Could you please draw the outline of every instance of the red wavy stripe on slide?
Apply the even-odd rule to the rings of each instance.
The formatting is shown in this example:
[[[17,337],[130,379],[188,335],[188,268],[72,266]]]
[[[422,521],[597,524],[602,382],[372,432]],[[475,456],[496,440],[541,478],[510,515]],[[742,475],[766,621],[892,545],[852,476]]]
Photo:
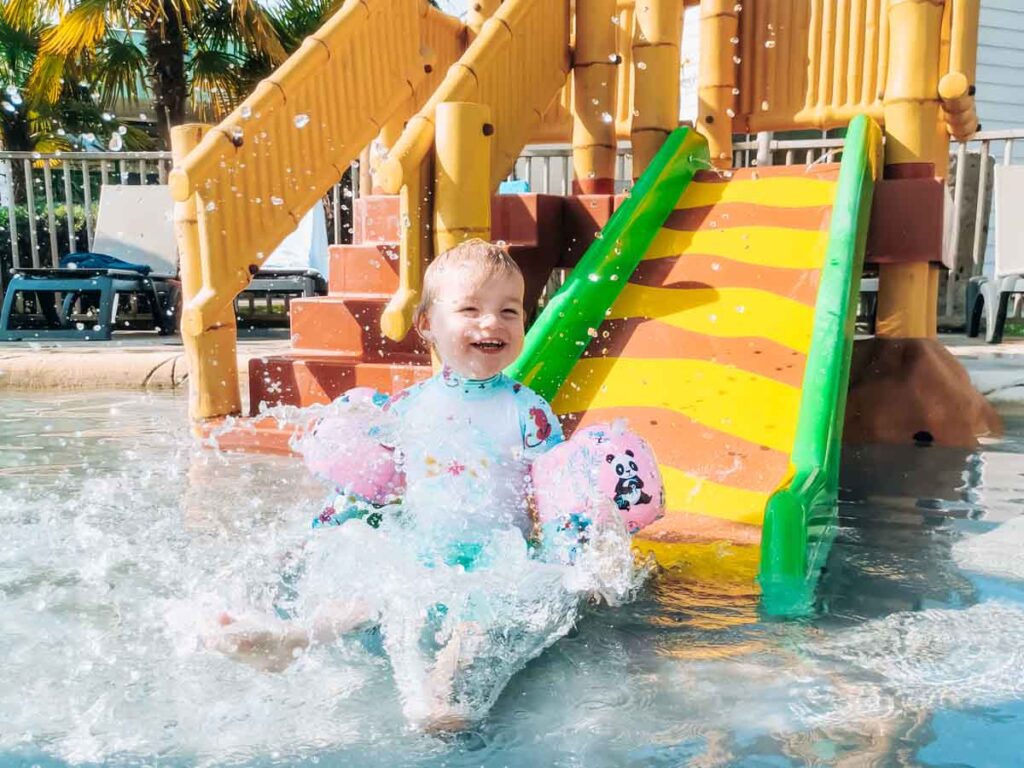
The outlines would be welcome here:
[[[606,320],[599,329],[598,337],[590,342],[583,356],[587,358],[621,357],[665,359],[682,357],[713,362],[763,376],[794,387],[802,386],[806,359],[805,355],[767,339],[747,337],[733,338],[711,336],[675,327],[658,321],[641,318]]]
[[[802,208],[789,208],[765,206],[751,203],[733,202],[676,210],[671,213],[663,226],[667,229],[682,231],[694,231],[702,229],[725,229],[731,227],[761,226],[814,231],[828,230],[831,218],[831,206],[817,206]]]
[[[668,409],[652,407],[624,407],[611,409],[591,409],[582,414],[568,414],[560,417],[567,431],[601,423],[609,423],[617,419],[626,419],[629,427],[650,442],[660,463],[717,483],[753,491],[768,492],[774,491],[788,469],[788,455],[698,423],[679,413]]]
[[[629,281],[643,286],[684,289],[723,288],[727,287],[750,288],[767,291],[813,307],[816,302],[820,271],[753,265],[716,256],[688,253],[681,256],[672,256],[641,262]]]

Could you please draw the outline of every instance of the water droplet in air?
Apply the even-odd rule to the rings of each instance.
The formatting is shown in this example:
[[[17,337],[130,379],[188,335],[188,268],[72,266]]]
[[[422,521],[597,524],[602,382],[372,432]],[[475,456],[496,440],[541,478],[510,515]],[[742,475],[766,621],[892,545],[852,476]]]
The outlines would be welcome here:
[[[300,129],[304,128],[310,122],[310,118],[308,114],[300,113],[295,116],[293,121],[295,126]]]
[[[592,282],[597,282],[600,280],[600,276],[596,273],[592,273],[588,275],[588,279]]]
[[[736,114],[734,109],[730,108],[726,108],[726,113],[729,118],[734,118]]]
[[[613,116],[608,112],[602,112],[601,118],[604,123],[609,124],[613,121]]]
[[[616,274],[612,274],[609,279],[614,282],[619,280],[619,276]]]
[[[123,147],[123,141],[119,132],[112,134],[108,143],[108,147],[110,151],[117,152],[121,151]]]
[[[765,41],[764,46],[767,49],[771,49],[775,48],[776,44],[777,43],[773,40],[769,40]]]
[[[273,196],[270,198],[272,205],[277,206],[281,206],[284,202],[282,198],[275,196]]]
[[[103,113],[102,114],[102,119],[104,122],[108,122],[113,119],[114,116],[111,113],[105,112]]]
[[[734,64],[739,65],[741,62],[741,57],[737,56],[733,56],[732,60]]]
[[[119,127],[117,133],[123,136],[127,134],[127,130],[128,130],[126,126],[123,125]]]
[[[739,43],[739,38],[736,36],[734,36],[730,38],[730,43],[734,45],[735,45]]]
[[[248,119],[252,116],[252,111],[251,106],[245,105],[240,108],[240,116],[244,119]]]
[[[217,206],[216,206],[215,202],[211,201],[210,200],[205,207],[207,212],[211,212],[215,211]]]
[[[2,103],[2,108],[6,111],[12,113],[16,111],[16,108],[9,101],[5,100]]]
[[[732,90],[732,94],[735,95],[739,95],[740,91],[740,89],[735,87]]]
[[[641,61],[636,64],[637,69],[641,70],[642,71],[647,69],[647,63],[642,61]]]
[[[768,111],[770,107],[769,103],[767,100],[763,100],[760,105],[762,111]]]
[[[588,336],[592,338],[597,338],[598,334],[598,332],[594,327],[593,329],[592,327],[587,329]]]

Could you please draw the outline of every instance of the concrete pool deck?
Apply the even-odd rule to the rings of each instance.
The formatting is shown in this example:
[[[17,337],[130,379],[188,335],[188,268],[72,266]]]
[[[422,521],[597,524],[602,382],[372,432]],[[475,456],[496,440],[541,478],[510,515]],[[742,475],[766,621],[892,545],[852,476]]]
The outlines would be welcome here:
[[[187,367],[180,337],[159,337],[142,332],[122,336],[111,341],[0,342],[0,390],[140,389],[157,390],[182,390],[187,380]],[[939,338],[964,365],[978,390],[996,404],[1024,403],[1024,338],[1009,339],[998,345],[989,345],[955,334],[944,334]],[[282,330],[241,334],[238,343],[239,372],[247,371],[250,359],[286,353],[290,348],[288,331]]]

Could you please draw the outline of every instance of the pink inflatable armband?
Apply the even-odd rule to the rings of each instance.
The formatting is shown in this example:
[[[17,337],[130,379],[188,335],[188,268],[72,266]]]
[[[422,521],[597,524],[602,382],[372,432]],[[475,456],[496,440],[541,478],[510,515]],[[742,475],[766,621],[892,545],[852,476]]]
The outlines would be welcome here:
[[[377,412],[387,401],[387,397],[369,388],[362,387],[350,390],[337,401],[342,409],[323,418],[296,445],[311,473],[333,484],[339,492],[358,496],[375,505],[386,504],[401,496],[404,491],[404,476],[395,462],[393,449],[382,444],[373,436]]]
[[[569,520],[572,516],[598,522],[611,511],[617,511],[630,533],[635,533],[663,516],[665,504],[662,479],[652,450],[646,441],[617,422],[612,425],[595,425],[576,432],[570,440],[555,447],[535,460],[532,466],[535,506],[542,524],[557,520]]]

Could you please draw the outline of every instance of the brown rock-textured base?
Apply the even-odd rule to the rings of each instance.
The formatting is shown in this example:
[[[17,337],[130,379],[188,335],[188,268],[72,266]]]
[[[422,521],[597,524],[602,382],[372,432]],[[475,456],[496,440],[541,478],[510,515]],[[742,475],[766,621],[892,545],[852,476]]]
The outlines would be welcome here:
[[[973,386],[963,365],[936,339],[892,339],[874,338],[855,342],[854,346],[845,424],[844,438],[847,443],[930,443],[947,446],[976,447],[980,436],[1002,435],[1002,421],[992,406]]]

